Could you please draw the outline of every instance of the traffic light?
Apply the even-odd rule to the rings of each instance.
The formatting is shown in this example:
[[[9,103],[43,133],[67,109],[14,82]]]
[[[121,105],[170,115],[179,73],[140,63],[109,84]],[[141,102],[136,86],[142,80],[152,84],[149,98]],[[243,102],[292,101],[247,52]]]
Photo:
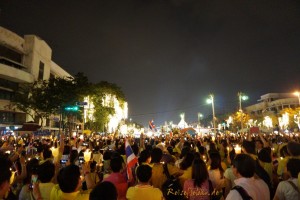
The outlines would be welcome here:
[[[79,106],[67,106],[63,108],[65,109],[63,110],[68,111],[77,112],[79,110]]]

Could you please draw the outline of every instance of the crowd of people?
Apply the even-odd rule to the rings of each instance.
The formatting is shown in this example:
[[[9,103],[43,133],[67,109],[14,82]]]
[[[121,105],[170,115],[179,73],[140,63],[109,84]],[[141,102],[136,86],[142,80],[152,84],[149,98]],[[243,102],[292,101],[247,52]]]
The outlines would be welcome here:
[[[39,200],[79,200],[83,199],[98,200],[135,200],[178,199],[203,200],[220,199],[237,200],[242,199],[265,200],[273,199],[278,200],[300,200],[300,194],[300,144],[296,136],[291,137],[284,135],[264,134],[260,133],[254,134],[247,133],[234,136],[221,135],[197,137],[193,137],[186,133],[171,136],[147,137],[142,134],[140,138],[106,136],[102,137],[69,138],[61,134],[60,138],[20,137],[2,137],[0,144],[0,199]],[[131,165],[127,164],[130,158]]]

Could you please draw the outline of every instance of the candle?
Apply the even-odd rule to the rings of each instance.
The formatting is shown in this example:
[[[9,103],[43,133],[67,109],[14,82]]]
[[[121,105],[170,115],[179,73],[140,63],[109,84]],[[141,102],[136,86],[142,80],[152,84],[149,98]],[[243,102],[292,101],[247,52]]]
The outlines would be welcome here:
[[[241,147],[238,145],[236,145],[234,149],[235,149],[235,153],[238,154],[242,153],[241,152]]]
[[[84,158],[85,162],[89,162],[91,157],[91,151],[88,150],[90,149],[86,149],[86,151],[84,153]]]

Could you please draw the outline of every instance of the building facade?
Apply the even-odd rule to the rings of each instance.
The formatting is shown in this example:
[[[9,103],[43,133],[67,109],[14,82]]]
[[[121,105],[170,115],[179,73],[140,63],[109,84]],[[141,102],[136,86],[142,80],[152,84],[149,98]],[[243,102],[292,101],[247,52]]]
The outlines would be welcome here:
[[[24,122],[31,121],[35,121],[29,115],[17,110],[11,106],[11,100],[13,99],[14,91],[20,83],[32,83],[37,80],[47,80],[51,77],[69,77],[71,75],[63,69],[52,60],[52,50],[44,40],[35,35],[26,35],[22,37],[0,26],[0,131],[6,130],[9,126],[12,130],[15,127],[21,127]],[[47,126],[51,126],[49,120]]]
[[[261,99],[258,100],[258,103],[244,108],[245,112],[251,115],[259,116],[263,116],[271,114],[276,114],[280,112],[282,110],[286,108],[295,108],[300,106],[299,101],[297,97],[291,93],[269,93],[261,96]]]

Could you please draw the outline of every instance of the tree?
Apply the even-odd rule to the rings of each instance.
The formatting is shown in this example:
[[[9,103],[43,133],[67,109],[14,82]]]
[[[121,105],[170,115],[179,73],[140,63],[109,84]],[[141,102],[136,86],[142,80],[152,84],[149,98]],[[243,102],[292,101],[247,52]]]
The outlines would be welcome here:
[[[13,103],[18,109],[28,114],[33,118],[37,117],[43,126],[43,120],[53,114],[59,114],[63,111],[63,107],[67,105],[74,105],[76,101],[81,101],[86,94],[90,91],[90,85],[86,77],[82,73],[78,73],[73,77],[65,77],[63,78],[59,77],[51,78],[48,80],[36,81],[32,83],[27,84],[27,83],[20,84],[18,89],[15,93],[15,97]]]
[[[107,125],[109,121],[109,116],[115,114],[115,111],[113,106],[114,102],[112,100],[109,104],[105,105],[104,104],[103,100],[104,100],[106,96],[116,97],[119,102],[121,107],[125,106],[124,105],[125,100],[125,96],[120,87],[119,87],[115,84],[102,81],[92,86],[90,91],[90,95],[89,95],[94,105],[94,114],[93,112],[94,121],[89,120],[87,124],[86,123],[86,127],[90,128],[93,131],[101,131],[105,132],[106,130]]]

